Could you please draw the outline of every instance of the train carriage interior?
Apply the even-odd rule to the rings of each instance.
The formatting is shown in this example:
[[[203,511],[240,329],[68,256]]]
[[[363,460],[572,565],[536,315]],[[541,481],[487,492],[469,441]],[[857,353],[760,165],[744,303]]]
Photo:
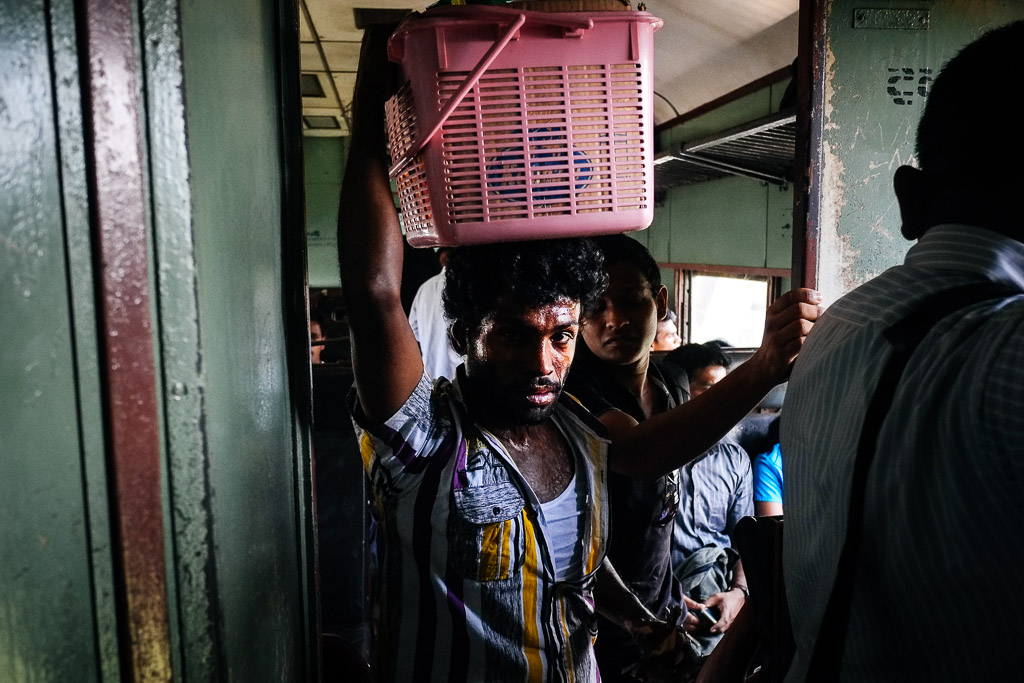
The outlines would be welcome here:
[[[232,3],[190,3],[173,0],[34,0],[0,7],[0,48],[8,65],[0,82],[3,190],[0,200],[0,363],[5,390],[0,401],[0,587],[0,681],[303,681],[372,679],[366,663],[373,660],[379,529],[347,405],[353,374],[338,250],[339,193],[348,152],[353,90],[364,28],[427,7],[403,0],[242,0]],[[935,0],[749,0],[686,2],[640,2],[664,23],[655,34],[652,89],[653,223],[632,234],[657,260],[683,344],[723,339],[738,363],[758,347],[766,308],[793,286],[815,287],[829,302],[902,260],[907,249],[891,190],[893,170],[914,160],[913,133],[935,71],[987,27],[1024,17],[1020,2]],[[407,311],[418,286],[441,269],[433,249],[406,245],[401,299]],[[760,451],[786,397],[784,384],[765,397],[738,435]],[[588,0],[540,0],[575,10]]]

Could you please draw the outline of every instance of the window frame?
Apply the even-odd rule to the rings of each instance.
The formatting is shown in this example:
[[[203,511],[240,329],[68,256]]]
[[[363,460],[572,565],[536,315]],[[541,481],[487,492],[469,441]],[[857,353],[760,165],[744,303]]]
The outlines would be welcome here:
[[[673,292],[673,309],[677,317],[680,336],[684,344],[692,342],[691,294],[693,277],[697,275],[720,277],[729,277],[746,276],[752,278],[767,280],[767,294],[766,309],[781,295],[783,280],[792,277],[792,269],[784,268],[750,267],[684,263],[660,262],[658,267],[674,271]]]

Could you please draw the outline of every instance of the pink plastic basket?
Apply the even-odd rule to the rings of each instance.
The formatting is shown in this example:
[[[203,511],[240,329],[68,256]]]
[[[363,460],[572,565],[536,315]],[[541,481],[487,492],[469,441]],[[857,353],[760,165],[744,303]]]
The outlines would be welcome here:
[[[621,11],[550,13],[481,6],[435,9],[400,27],[390,39],[389,58],[400,64],[407,83],[386,105],[392,160],[391,177],[397,179],[403,222],[409,243],[414,246],[455,245],[623,232],[647,228],[653,219],[652,71],[653,33],[663,22],[645,12]]]

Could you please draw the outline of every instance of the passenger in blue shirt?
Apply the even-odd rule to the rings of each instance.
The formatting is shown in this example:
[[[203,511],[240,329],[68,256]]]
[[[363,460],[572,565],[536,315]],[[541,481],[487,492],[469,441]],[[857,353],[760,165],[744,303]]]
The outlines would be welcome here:
[[[782,459],[780,446],[777,442],[770,451],[756,455],[753,464],[753,473],[754,485],[753,494],[755,515],[760,517],[765,516],[781,516],[783,512],[783,482]]]

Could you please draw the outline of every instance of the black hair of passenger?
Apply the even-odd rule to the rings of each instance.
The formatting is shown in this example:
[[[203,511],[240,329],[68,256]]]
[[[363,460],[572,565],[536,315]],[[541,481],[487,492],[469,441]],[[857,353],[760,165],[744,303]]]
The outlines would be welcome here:
[[[611,234],[594,238],[595,242],[604,255],[604,262],[606,270],[616,265],[625,264],[631,265],[637,268],[647,281],[651,288],[652,294],[656,296],[662,285],[660,270],[656,262],[647,249],[636,240],[623,234]]]
[[[666,354],[665,359],[684,369],[688,377],[694,377],[701,368],[720,366],[728,370],[732,363],[731,357],[717,344],[711,342],[702,344],[691,343],[676,348]]]
[[[459,247],[449,253],[442,298],[445,316],[455,325],[462,325],[468,330],[474,330],[494,311],[500,297],[509,297],[527,307],[537,307],[565,300],[580,302],[583,311],[591,309],[607,285],[601,253],[591,239],[570,239],[544,240]]]
[[[1006,176],[1020,176],[1019,163],[1024,154],[1024,137],[1021,133],[1020,108],[1009,103],[1016,81],[1013,76],[1024,63],[1024,21],[1018,21],[990,31],[965,47],[945,65],[929,89],[924,111],[918,127],[916,143],[919,165],[922,170],[954,178],[994,179]]]

